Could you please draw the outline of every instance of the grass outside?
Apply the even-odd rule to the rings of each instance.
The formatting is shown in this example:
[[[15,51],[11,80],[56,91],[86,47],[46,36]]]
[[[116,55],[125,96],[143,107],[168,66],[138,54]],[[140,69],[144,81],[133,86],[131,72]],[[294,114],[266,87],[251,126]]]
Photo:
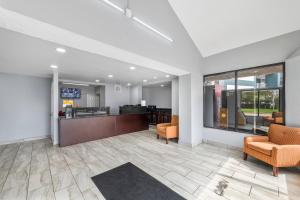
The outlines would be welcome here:
[[[277,109],[272,110],[274,109],[266,109],[260,108],[259,111],[260,109],[260,114],[272,114],[272,112],[279,112],[279,110]],[[241,110],[245,113],[254,113],[254,109],[248,108],[242,108]],[[255,113],[257,113],[258,109],[257,110],[256,108]]]

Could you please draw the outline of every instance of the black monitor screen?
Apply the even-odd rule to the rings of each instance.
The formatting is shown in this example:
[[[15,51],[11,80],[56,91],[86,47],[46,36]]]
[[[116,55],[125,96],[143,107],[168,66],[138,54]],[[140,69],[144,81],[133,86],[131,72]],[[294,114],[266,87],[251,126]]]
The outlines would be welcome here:
[[[81,96],[81,90],[78,88],[61,88],[61,98],[80,98]]]

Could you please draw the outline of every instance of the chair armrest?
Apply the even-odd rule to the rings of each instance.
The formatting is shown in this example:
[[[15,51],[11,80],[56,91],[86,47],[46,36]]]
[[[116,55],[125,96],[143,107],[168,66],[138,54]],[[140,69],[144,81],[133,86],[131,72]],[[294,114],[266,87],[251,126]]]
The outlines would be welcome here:
[[[178,131],[176,130],[178,130],[177,126],[168,126],[166,129],[166,134],[167,138],[172,137],[177,137],[178,135]]]
[[[300,145],[281,145],[272,148],[272,158],[275,165],[279,167],[298,166],[300,166]]]
[[[249,147],[247,146],[249,142],[268,142],[269,140],[268,136],[251,136],[247,137],[244,137],[244,148]]]
[[[161,123],[156,125],[157,129],[159,127],[168,126],[172,124],[170,123]]]

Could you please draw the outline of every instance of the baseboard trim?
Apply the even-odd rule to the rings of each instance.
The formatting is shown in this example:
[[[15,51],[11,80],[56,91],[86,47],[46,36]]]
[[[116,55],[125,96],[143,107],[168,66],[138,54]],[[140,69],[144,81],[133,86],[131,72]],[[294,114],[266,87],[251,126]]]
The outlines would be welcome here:
[[[0,145],[4,145],[9,144],[18,143],[30,141],[45,139],[51,138],[51,136],[50,135],[46,135],[46,136],[33,137],[29,138],[18,139],[5,141],[0,141]]]
[[[180,138],[178,142],[178,143],[183,146],[190,147],[192,148],[197,146],[201,144],[202,143],[204,142],[202,141],[201,141],[197,143],[194,143],[190,144],[192,143],[187,143],[180,141]]]
[[[242,151],[242,148],[240,147],[238,147],[230,145],[223,143],[210,140],[203,140],[203,143],[209,144],[215,146],[223,148],[235,150]]]

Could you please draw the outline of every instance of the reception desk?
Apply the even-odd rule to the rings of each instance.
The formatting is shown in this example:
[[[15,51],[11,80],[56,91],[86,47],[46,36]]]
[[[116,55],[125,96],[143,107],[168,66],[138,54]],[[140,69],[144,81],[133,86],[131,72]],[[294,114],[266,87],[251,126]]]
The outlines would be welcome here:
[[[90,116],[78,117],[69,119],[61,118],[59,120],[59,146],[63,147],[66,146],[80,143],[100,139],[115,136],[123,134],[145,130],[149,129],[147,114],[122,114],[120,115],[108,115]]]

